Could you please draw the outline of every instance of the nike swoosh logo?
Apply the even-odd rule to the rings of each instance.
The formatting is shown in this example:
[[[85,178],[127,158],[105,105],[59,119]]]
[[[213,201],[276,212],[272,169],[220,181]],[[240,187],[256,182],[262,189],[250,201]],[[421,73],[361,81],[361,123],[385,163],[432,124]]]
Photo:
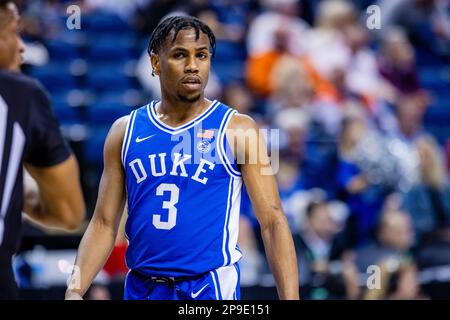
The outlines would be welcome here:
[[[135,141],[137,142],[135,143],[139,143],[148,139],[156,135],[154,134],[143,138],[141,138],[138,136]]]
[[[191,293],[191,297],[194,299],[199,296],[199,294],[210,284],[206,284],[206,285],[201,288],[201,289],[194,293],[194,292]]]

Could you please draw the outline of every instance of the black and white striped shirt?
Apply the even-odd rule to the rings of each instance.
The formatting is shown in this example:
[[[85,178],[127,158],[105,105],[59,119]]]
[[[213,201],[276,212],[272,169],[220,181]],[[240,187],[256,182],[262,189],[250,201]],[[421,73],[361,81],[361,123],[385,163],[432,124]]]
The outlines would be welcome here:
[[[4,256],[11,255],[18,249],[21,231],[21,214],[23,206],[23,164],[28,163],[35,166],[44,167],[55,165],[63,161],[69,157],[70,151],[63,138],[57,121],[52,113],[50,102],[47,95],[41,86],[34,80],[23,75],[0,70],[0,215],[0,252]]]

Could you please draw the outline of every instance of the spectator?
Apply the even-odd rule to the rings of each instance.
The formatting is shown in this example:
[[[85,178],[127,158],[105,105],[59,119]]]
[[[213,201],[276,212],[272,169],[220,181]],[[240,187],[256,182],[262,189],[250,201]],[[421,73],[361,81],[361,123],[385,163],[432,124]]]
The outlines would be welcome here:
[[[308,190],[305,190],[305,186],[303,180],[300,167],[296,161],[289,161],[286,156],[280,162],[277,174],[277,181],[279,188],[281,202],[286,214],[291,229],[294,233],[298,232],[297,227],[299,223],[299,219],[298,212],[303,212],[310,200],[311,194]]]
[[[270,82],[273,90],[267,105],[268,109],[266,111],[268,117],[273,117],[279,110],[290,108],[300,108],[304,110],[303,112],[310,113],[309,108],[314,98],[314,76],[313,71],[308,65],[306,61],[287,56],[282,56],[276,63],[271,71],[271,77]]]
[[[387,131],[387,137],[390,146],[389,148],[396,158],[399,165],[398,172],[400,175],[398,186],[399,191],[406,192],[419,180],[419,174],[418,169],[419,159],[417,153],[415,142],[420,137],[425,134],[423,128],[423,117],[427,104],[427,95],[420,91],[409,94],[398,95],[395,107],[395,117],[396,121],[391,129]]]
[[[398,28],[392,28],[384,33],[382,40],[379,61],[379,70],[384,79],[392,86],[395,91],[391,93],[390,101],[393,101],[395,95],[398,91],[403,94],[407,94],[417,92],[420,88],[420,86],[416,69],[414,50],[406,35],[402,29]]]
[[[216,36],[217,34],[217,39],[238,43],[244,40],[245,33],[244,27],[238,23],[228,23],[220,21],[218,15],[215,11],[211,10],[204,10],[198,13],[198,18],[209,25]]]
[[[258,96],[266,98],[272,94],[278,92],[277,89],[280,89],[280,84],[283,83],[283,76],[286,72],[286,66],[290,66],[289,73],[296,81],[299,77],[308,81],[307,77],[311,77],[311,80],[318,80],[318,77],[305,56],[289,51],[289,32],[283,25],[275,31],[275,38],[273,47],[263,52],[250,54],[247,62],[246,73],[247,84]]]
[[[250,56],[258,56],[261,54],[275,50],[279,47],[278,40],[281,30],[284,35],[286,51],[295,56],[299,55],[303,52],[304,44],[304,36],[309,27],[302,19],[298,17],[300,10],[300,0],[266,0],[262,2],[266,5],[268,10],[260,14],[251,22],[247,37],[247,49]]]
[[[333,0],[329,1],[322,1],[319,5],[317,13],[317,17],[314,29],[310,30],[305,36],[306,50],[306,54],[310,58],[312,66],[318,73],[323,80],[320,85],[318,94],[322,95],[329,99],[336,101],[338,91],[342,88],[345,81],[346,68],[348,67],[351,55],[350,49],[345,42],[345,39],[342,30],[348,26],[356,23],[356,12],[351,4],[342,0]]]
[[[319,122],[324,124],[325,131],[329,134],[336,136],[339,130],[339,124],[343,116],[349,108],[356,107],[371,115],[374,111],[378,95],[380,81],[376,65],[375,55],[368,47],[368,35],[358,21],[356,8],[349,2],[341,0],[321,1],[318,9],[317,20],[314,29],[307,34],[305,43],[307,43],[306,54],[312,67],[316,72],[319,80],[315,86],[317,100],[314,104],[315,119],[324,119]]]
[[[377,241],[357,251],[356,263],[360,272],[365,272],[370,265],[377,265],[386,259],[391,258],[401,258],[409,255],[413,244],[413,231],[411,219],[407,213],[397,210],[395,211],[386,211],[382,216],[378,227],[377,236]]]
[[[368,128],[365,120],[360,116],[349,116],[343,120],[342,130],[339,143],[339,161],[336,176],[340,199],[346,202],[350,209],[350,215],[346,233],[348,238],[349,246],[360,247],[374,240],[374,232],[382,206],[386,197],[390,193],[393,184],[396,180],[396,170],[395,165],[380,137]]]
[[[311,270],[321,270],[324,264],[338,257],[340,252],[338,251],[334,242],[334,238],[339,231],[339,226],[330,213],[326,202],[311,202],[306,209],[306,218],[304,221],[304,225],[299,226],[300,230],[298,239],[299,250],[300,254],[306,257],[311,263]]]
[[[422,294],[420,286],[418,271],[415,263],[408,260],[402,259],[398,260],[394,259],[387,259],[380,264],[381,270],[381,288],[367,289],[364,299],[369,300],[421,300],[428,298]]]
[[[418,48],[432,59],[441,58],[444,60],[449,58],[450,38],[450,21],[448,11],[448,2],[437,0],[399,0],[394,3],[385,0],[381,2],[381,10],[384,14],[384,21],[385,27],[396,26],[401,26],[407,31],[410,41]]]
[[[304,156],[304,140],[308,130],[309,119],[306,113],[302,109],[288,108],[290,109],[285,109],[277,113],[273,121],[273,127],[279,129],[284,136],[280,150],[281,156],[286,159],[300,164]]]
[[[339,238],[338,234],[342,228],[342,221],[336,220],[331,211],[332,208],[328,202],[322,201],[313,201],[306,207],[306,216],[303,223],[299,227],[299,234],[294,237],[298,250],[299,268],[301,271],[301,281],[304,285],[312,287],[311,296],[313,299],[318,289],[327,291],[327,297],[341,298],[345,297],[348,293],[352,294],[355,291],[347,292],[346,281],[352,279],[353,270],[351,260],[345,259],[342,263],[347,266],[348,273],[344,276],[342,274],[343,266],[339,260],[343,252],[343,248]]]
[[[441,154],[438,146],[432,137],[428,136],[422,136],[416,142],[417,149],[419,156],[420,181],[415,185],[403,197],[402,207],[411,214],[415,229],[417,233],[417,238],[420,243],[428,238],[443,237],[442,233],[450,232],[450,189],[445,168]]]
[[[374,106],[376,99],[380,97],[380,93],[379,89],[381,80],[378,70],[375,53],[373,51],[369,46],[369,34],[361,23],[356,22],[345,27],[342,32],[345,43],[350,50],[350,60],[347,68],[346,84],[351,92],[361,96],[365,106],[370,110],[376,107]]]
[[[255,103],[253,97],[244,85],[240,83],[235,82],[229,84],[225,87],[222,99],[224,103],[236,109],[241,113],[246,114],[252,114],[255,110]]]
[[[399,95],[396,103],[395,110],[398,126],[394,135],[401,140],[405,141],[408,144],[410,144],[423,133],[423,117],[428,101],[427,96],[423,92],[419,91],[409,94]]]

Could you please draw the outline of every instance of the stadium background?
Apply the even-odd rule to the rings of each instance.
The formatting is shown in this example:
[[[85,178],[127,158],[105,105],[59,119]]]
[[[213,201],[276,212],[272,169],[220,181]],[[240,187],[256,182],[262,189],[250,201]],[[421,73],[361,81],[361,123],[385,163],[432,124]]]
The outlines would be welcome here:
[[[21,12],[26,52],[22,71],[40,80],[49,92],[57,118],[80,163],[82,181],[89,219],[94,208],[102,165],[102,148],[107,131],[114,120],[158,96],[158,80],[152,77],[146,51],[149,35],[160,19],[168,14],[190,14],[200,18],[211,26],[218,40],[207,96],[218,99],[254,117],[262,128],[280,129],[280,141],[269,141],[280,149],[278,179],[282,201],[294,236],[299,262],[301,293],[303,299],[433,299],[450,298],[450,188],[447,181],[450,164],[450,1],[426,0],[337,1],[333,0],[228,0],[206,1],[149,0],[119,1],[94,0],[78,1],[16,0]],[[59,299],[63,297],[67,274],[88,219],[80,230],[73,234],[43,230],[26,221],[21,249],[13,260],[22,299]],[[242,261],[242,298],[247,299],[276,299],[274,282],[265,259],[258,227],[248,200],[243,197],[239,244],[245,255]],[[111,257],[88,294],[88,299],[121,299],[126,266],[122,262],[127,243],[120,232]],[[367,290],[368,265],[378,264],[382,277],[382,290]],[[81,10],[80,29],[69,29],[73,16],[66,9],[75,3]],[[374,3],[379,8],[381,28],[370,30],[374,18],[367,8]]]

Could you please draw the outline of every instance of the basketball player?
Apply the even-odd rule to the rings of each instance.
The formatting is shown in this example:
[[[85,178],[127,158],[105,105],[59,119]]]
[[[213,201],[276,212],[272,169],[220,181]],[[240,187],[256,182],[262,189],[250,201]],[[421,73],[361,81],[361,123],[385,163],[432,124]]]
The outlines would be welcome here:
[[[239,165],[235,156],[239,154],[247,160],[254,146],[247,146],[224,131],[241,129],[257,132],[257,127],[252,119],[215,100],[211,101],[203,96],[210,70],[210,59],[215,53],[215,38],[209,27],[196,18],[175,16],[163,20],[152,33],[148,49],[154,74],[159,76],[161,87],[161,101],[153,101],[114,123],[106,139],[104,150],[104,169],[100,184],[98,199],[93,217],[80,244],[71,283],[66,293],[66,299],[81,299],[108,256],[113,245],[121,215],[126,201],[129,214],[125,229],[129,242],[125,260],[130,270],[126,278],[124,299],[196,300],[201,299],[240,299],[238,262],[242,255],[237,245],[239,210],[242,182],[246,186],[261,227],[266,251],[280,299],[299,299],[299,291],[296,257],[292,239],[285,216],[282,210],[273,174],[263,176],[264,163],[268,163],[267,148],[259,135],[258,142],[264,156],[255,163],[247,161]]]
[[[59,130],[59,126],[52,114],[49,101],[41,86],[31,79],[18,73],[23,45],[18,32],[19,16],[13,2],[0,0],[0,299],[14,299],[18,297],[11,264],[13,255],[18,249],[21,231],[22,209],[36,222],[49,226],[72,230],[78,227],[84,215],[84,204],[79,181],[77,162],[66,145]],[[38,184],[40,198],[39,205],[23,204],[23,163]]]

